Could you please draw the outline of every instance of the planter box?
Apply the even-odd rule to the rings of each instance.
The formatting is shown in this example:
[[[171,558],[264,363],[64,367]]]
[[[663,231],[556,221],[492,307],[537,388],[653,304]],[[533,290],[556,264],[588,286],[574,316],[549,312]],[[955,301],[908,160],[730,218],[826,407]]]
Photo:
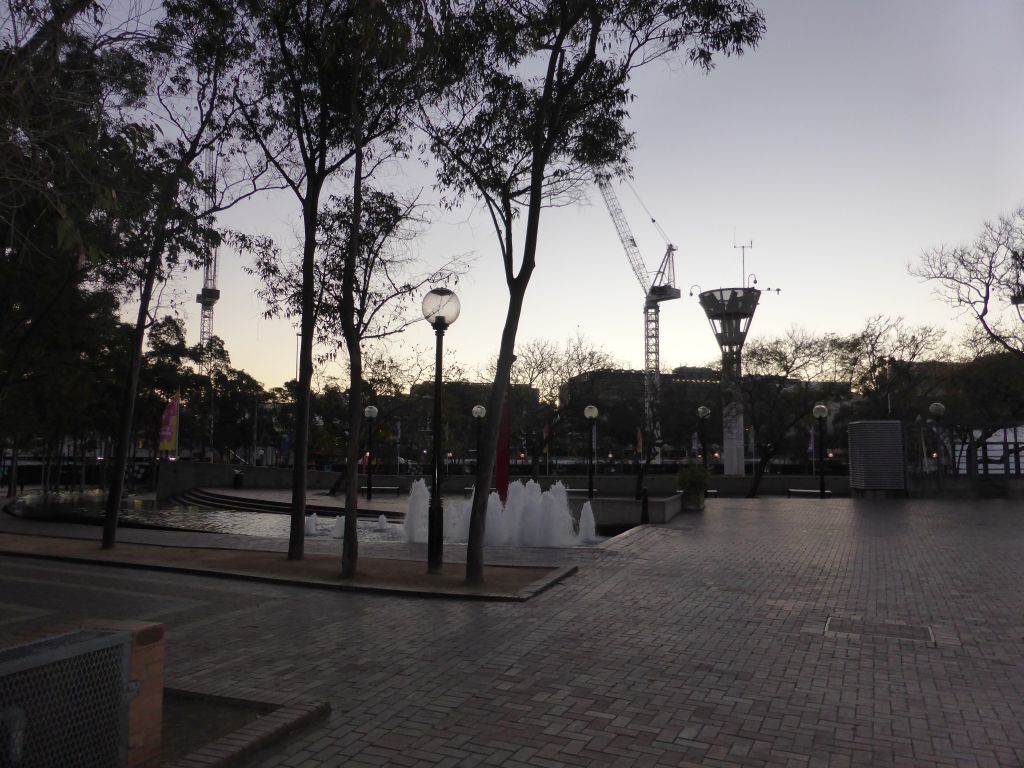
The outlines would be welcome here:
[[[642,521],[642,512],[641,501],[630,497],[596,497],[590,502],[597,526],[613,526],[617,527],[639,525]],[[648,499],[648,515],[650,524],[659,524],[669,522],[681,509],[681,494],[674,494],[666,496]],[[576,513],[588,499],[584,498],[570,499],[570,508]]]
[[[703,491],[684,491],[682,495],[682,511],[703,511],[705,507],[705,501],[706,493]]]

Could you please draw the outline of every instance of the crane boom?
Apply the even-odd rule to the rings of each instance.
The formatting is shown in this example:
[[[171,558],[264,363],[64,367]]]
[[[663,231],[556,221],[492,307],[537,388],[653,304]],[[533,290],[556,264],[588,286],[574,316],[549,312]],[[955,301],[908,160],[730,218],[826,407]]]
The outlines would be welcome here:
[[[660,452],[661,436],[658,409],[660,386],[660,302],[680,298],[681,292],[675,285],[674,254],[676,247],[669,242],[658,271],[652,280],[643,260],[617,197],[606,176],[598,175],[595,179],[604,199],[631,267],[645,293],[644,310],[645,353],[644,386],[644,425],[650,448]]]
[[[622,244],[632,269],[646,296],[651,286],[650,277],[617,197],[609,182],[608,178],[604,176],[596,176],[596,182],[601,192]]]

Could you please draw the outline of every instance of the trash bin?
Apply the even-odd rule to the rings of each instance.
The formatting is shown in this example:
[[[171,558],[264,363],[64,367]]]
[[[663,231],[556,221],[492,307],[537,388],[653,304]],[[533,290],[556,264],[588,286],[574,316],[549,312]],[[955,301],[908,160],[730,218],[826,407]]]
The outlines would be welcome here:
[[[242,489],[244,486],[244,479],[245,473],[240,470],[236,470],[233,474],[233,489]]]

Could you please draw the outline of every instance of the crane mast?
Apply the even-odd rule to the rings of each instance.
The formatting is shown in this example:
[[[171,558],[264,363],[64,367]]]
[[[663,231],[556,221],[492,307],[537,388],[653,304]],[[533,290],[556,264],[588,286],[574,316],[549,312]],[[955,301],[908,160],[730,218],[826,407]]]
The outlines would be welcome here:
[[[202,355],[199,368],[201,374],[209,375],[211,364],[209,344],[212,334],[212,328],[214,307],[220,295],[217,285],[218,252],[216,247],[212,245],[204,260],[204,271],[203,286],[200,293],[196,295],[196,301],[201,307],[200,330],[200,350]],[[212,148],[207,150],[205,157],[205,172],[209,186],[208,199],[210,210],[215,206],[216,151]]]
[[[660,305],[662,301],[680,298],[681,292],[675,286],[674,253],[677,247],[668,243],[660,266],[653,279],[648,272],[617,197],[606,176],[597,176],[596,181],[606,204],[631,267],[644,293],[645,364],[644,375],[644,426],[651,448],[658,450],[661,443],[661,434],[658,407],[660,388]]]

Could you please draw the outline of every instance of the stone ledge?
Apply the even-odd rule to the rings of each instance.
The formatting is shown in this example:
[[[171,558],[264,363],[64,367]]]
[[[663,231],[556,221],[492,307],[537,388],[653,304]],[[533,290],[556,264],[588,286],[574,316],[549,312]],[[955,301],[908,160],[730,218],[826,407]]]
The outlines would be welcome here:
[[[242,706],[273,707],[267,714],[233,732],[227,734],[175,761],[163,764],[163,768],[226,768],[245,764],[246,758],[258,751],[286,737],[291,733],[309,724],[327,717],[331,710],[327,701],[308,699],[297,699],[286,696],[276,696],[272,693],[260,694],[258,698],[240,698],[211,692],[202,686],[178,687],[167,688],[173,691],[189,695],[236,703]]]

